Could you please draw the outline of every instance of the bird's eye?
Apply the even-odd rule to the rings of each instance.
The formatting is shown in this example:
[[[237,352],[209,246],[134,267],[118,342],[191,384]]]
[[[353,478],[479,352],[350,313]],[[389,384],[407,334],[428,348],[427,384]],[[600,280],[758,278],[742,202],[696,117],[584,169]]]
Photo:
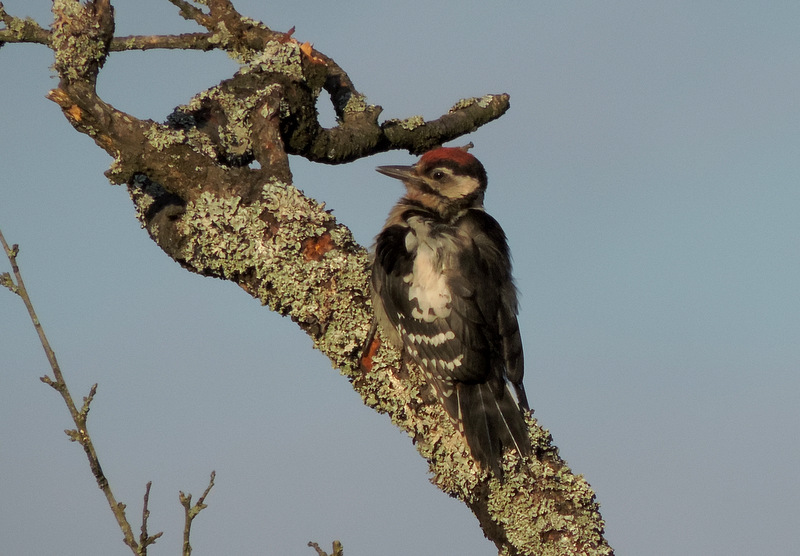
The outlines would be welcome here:
[[[432,177],[433,179],[438,181],[445,177],[445,172],[441,171],[442,170],[438,170],[433,172]]]

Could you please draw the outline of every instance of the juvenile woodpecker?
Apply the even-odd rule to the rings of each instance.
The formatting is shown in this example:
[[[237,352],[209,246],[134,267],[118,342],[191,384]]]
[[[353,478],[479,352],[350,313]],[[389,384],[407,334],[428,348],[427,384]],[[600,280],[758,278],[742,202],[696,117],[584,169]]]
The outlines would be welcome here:
[[[460,148],[438,148],[424,154],[414,166],[380,166],[376,171],[403,182],[408,191],[391,211],[385,225],[376,239],[372,283],[376,319],[387,337],[423,370],[446,410],[464,436],[475,460],[501,477],[503,451],[511,448],[526,456],[531,449],[523,412],[530,410],[523,386],[523,353],[517,318],[517,300],[506,237],[498,222],[484,211],[483,202],[488,180],[485,169],[475,157]]]

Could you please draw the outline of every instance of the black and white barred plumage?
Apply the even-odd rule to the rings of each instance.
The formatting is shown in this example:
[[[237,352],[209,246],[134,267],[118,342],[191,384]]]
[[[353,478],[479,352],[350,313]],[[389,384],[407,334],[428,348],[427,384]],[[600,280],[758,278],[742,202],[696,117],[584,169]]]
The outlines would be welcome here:
[[[386,166],[377,168],[379,172],[403,181],[408,191],[391,212],[385,226],[376,239],[372,278],[376,315],[385,334],[419,366],[433,385],[445,408],[465,437],[474,458],[500,476],[503,452],[509,448],[527,456],[531,448],[523,412],[529,409],[523,385],[523,352],[517,320],[517,297],[511,274],[511,263],[505,234],[495,219],[484,211],[483,200],[487,182],[485,170],[479,161],[461,148],[440,148],[426,153],[414,166]]]

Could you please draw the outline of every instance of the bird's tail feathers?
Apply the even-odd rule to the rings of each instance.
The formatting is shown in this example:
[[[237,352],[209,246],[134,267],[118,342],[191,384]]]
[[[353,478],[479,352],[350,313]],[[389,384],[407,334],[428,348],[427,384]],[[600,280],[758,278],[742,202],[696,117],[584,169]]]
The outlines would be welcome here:
[[[458,383],[457,388],[459,417],[464,427],[463,431],[473,456],[484,467],[492,470],[497,477],[502,477],[502,462],[503,452],[508,449],[514,449],[522,456],[530,455],[531,447],[527,426],[522,411],[506,385],[501,385],[502,391],[497,393],[491,383]]]

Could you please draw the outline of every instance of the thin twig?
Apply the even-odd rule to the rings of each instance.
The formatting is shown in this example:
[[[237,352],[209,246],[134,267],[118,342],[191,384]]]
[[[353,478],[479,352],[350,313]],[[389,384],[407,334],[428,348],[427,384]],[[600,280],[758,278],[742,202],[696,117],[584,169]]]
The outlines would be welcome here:
[[[105,495],[111,509],[124,536],[124,541],[137,556],[143,556],[135,539],[130,525],[125,517],[125,505],[116,501],[100,465],[98,457],[87,429],[86,423],[90,404],[96,392],[97,384],[93,385],[88,396],[84,397],[82,408],[78,409],[68,389],[56,357],[37,316],[21,275],[16,258],[20,248],[16,244],[10,247],[0,230],[0,240],[11,265],[14,278],[6,273],[3,274],[2,283],[15,293],[20,296],[28,311],[29,315],[38,335],[53,372],[54,379],[44,375],[40,380],[60,393],[69,411],[76,429],[64,431],[71,440],[80,443],[86,454],[92,471],[99,487]]]
[[[148,535],[147,525],[150,514],[149,507],[149,497],[152,484],[151,481],[146,484],[146,487],[143,504],[141,533],[139,540],[140,547],[139,552],[142,556],[145,556],[147,551],[147,547],[155,543],[157,539],[163,535],[163,531],[151,536]]]
[[[319,556],[343,556],[343,546],[341,542],[337,540],[334,540],[332,546],[333,546],[331,554],[329,555],[315,542],[308,542],[308,546],[315,549],[318,555]]]
[[[210,480],[208,485],[202,494],[194,505],[191,504],[192,494],[185,494],[181,490],[179,493],[180,504],[184,507],[185,519],[183,547],[182,556],[190,556],[192,551],[190,540],[190,532],[193,519],[207,506],[204,502],[214,485],[215,479],[215,471],[211,471]]]
[[[184,19],[196,21],[200,25],[205,27],[209,21],[209,16],[207,15],[200,9],[183,0],[168,0],[174,5],[179,8],[180,14]]]

